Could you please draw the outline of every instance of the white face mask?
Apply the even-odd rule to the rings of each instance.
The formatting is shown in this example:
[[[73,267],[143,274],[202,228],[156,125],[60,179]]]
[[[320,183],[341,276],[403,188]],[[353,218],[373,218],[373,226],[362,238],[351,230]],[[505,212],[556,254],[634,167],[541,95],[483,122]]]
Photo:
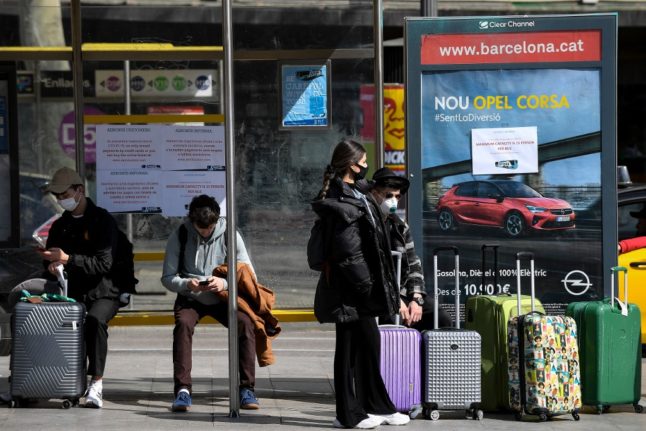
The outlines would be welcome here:
[[[75,198],[78,193],[79,192],[75,193],[74,197],[66,198],[67,199],[58,200],[58,203],[63,209],[71,212],[75,210],[79,204],[80,200],[78,201],[77,202]]]
[[[382,202],[380,206],[382,211],[385,215],[394,214],[397,210],[398,202],[397,198],[393,197],[392,198],[386,199]]]

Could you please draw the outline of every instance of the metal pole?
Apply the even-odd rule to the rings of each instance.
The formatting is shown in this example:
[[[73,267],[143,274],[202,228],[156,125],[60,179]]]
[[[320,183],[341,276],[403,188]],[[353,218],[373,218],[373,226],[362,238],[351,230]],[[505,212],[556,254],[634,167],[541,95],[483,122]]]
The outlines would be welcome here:
[[[421,16],[432,17],[437,17],[438,15],[437,0],[421,0]]]
[[[84,144],[84,121],[83,116],[84,112],[83,97],[83,73],[82,54],[81,47],[82,43],[81,20],[81,9],[80,0],[72,0],[71,5],[71,20],[72,38],[73,58],[72,63],[73,91],[73,95],[75,118],[75,142],[76,170],[82,178],[85,178],[85,160],[84,155],[85,151]]]
[[[124,64],[124,94],[125,114],[130,116],[131,112],[131,92],[130,69],[130,61],[125,59]],[[131,243],[133,242],[133,216],[131,212],[126,215],[126,221],[127,225],[126,229],[128,238]],[[134,296],[129,294],[128,310],[134,310]]]
[[[384,141],[384,120],[383,97],[384,70],[383,69],[383,9],[381,0],[373,0],[373,23],[374,45],[374,84],[375,92],[374,96],[375,118],[375,134],[376,156],[376,163],[378,168],[383,167],[385,150]]]
[[[228,303],[229,365],[229,383],[230,405],[229,417],[235,418],[239,417],[240,402],[239,397],[239,379],[238,366],[239,360],[237,314],[237,295],[236,272],[237,264],[236,235],[235,190],[235,162],[234,145],[235,133],[233,78],[233,34],[231,0],[223,0],[222,4],[223,28],[224,68],[224,103],[225,125],[225,151],[226,181],[227,249],[227,265],[229,269],[227,278],[229,291]]]

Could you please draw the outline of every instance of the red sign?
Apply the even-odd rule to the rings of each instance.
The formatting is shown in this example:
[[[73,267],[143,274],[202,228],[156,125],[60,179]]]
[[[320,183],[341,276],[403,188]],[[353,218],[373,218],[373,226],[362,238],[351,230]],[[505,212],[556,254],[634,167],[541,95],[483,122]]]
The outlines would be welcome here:
[[[421,54],[421,65],[447,64],[523,63],[554,62],[568,62],[601,61],[601,31],[566,31],[522,33],[469,34],[441,35],[422,35]]]

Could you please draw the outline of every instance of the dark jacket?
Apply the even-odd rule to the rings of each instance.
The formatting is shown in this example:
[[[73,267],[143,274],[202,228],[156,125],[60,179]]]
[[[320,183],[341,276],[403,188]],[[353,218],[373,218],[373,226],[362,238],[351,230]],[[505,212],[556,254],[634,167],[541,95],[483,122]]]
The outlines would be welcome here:
[[[366,195],[366,201],[355,196],[350,186],[337,178],[332,181],[326,198],[312,203],[312,208],[325,223],[326,235],[327,263],[319,279],[314,307],[315,315],[320,322],[348,322],[363,317],[373,317],[395,314],[399,308],[399,296],[394,279],[394,271],[387,232],[378,206],[370,194],[363,190],[364,182],[360,182],[355,186]]]
[[[49,232],[47,243],[47,248],[58,247],[70,256],[65,268],[68,279],[68,296],[81,301],[91,301],[101,298],[119,298],[119,289],[111,282],[110,275],[115,256],[118,237],[118,230],[115,219],[104,209],[96,206],[91,199],[87,198],[87,207],[82,217],[74,218],[70,212],[66,211],[53,224]],[[45,261],[43,265],[47,266],[49,262]],[[50,273],[47,278],[52,278]]]
[[[423,272],[420,259],[416,254],[409,226],[396,214],[391,214],[386,217],[385,223],[389,233],[392,249],[402,253],[400,287],[400,295],[408,299],[412,299],[414,293],[418,293],[426,297]]]

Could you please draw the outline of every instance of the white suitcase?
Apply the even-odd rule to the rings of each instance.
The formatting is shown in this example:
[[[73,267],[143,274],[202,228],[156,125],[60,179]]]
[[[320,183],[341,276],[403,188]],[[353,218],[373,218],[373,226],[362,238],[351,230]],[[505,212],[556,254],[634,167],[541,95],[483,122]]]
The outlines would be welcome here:
[[[481,337],[477,331],[460,329],[459,296],[459,255],[457,247],[440,247],[433,250],[434,262],[433,266],[434,276],[434,297],[435,301],[434,330],[424,331],[422,336],[423,340],[423,349],[422,353],[424,362],[423,374],[424,378],[424,416],[433,420],[439,419],[439,410],[465,410],[468,416],[478,420],[483,419],[483,413],[480,408],[481,396]],[[438,314],[439,304],[437,267],[438,255],[442,251],[453,251],[455,259],[455,328],[438,328]]]

